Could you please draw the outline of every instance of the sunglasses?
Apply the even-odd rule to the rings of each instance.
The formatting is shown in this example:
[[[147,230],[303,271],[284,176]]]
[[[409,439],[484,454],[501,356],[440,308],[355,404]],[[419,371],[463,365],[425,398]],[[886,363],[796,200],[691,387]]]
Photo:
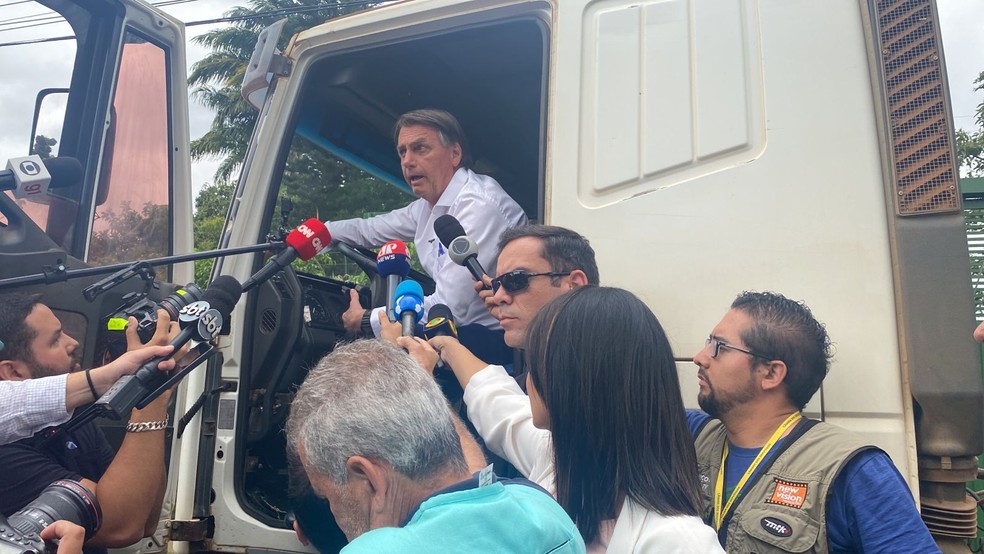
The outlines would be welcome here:
[[[513,294],[524,290],[528,288],[530,278],[541,276],[558,277],[570,275],[571,271],[565,272],[551,272],[533,273],[523,270],[516,270],[501,275],[491,280],[492,289],[494,294],[498,292],[501,286],[507,293]]]
[[[706,339],[705,346],[711,346],[711,357],[716,359],[719,355],[722,348],[734,350],[751,355],[751,356],[760,358],[770,362],[773,358],[756,353],[727,343],[714,337],[709,337]]]

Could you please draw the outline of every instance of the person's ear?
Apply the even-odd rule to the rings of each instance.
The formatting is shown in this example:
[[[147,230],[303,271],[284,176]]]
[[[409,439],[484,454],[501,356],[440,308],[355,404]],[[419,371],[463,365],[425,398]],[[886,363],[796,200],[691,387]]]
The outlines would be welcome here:
[[[25,363],[13,360],[4,360],[0,362],[0,379],[8,381],[21,381],[33,378],[28,367]]]
[[[571,272],[569,276],[569,281],[571,289],[587,285],[588,283],[588,278],[584,271],[579,269],[576,269]]]
[[[387,496],[390,487],[389,472],[378,461],[361,456],[351,456],[346,462],[346,466],[349,483],[354,485],[369,498],[371,510],[375,512],[386,510]]]
[[[462,149],[460,143],[454,143],[451,148],[453,166],[456,168],[460,167],[461,165],[463,155],[462,154]]]
[[[761,369],[763,377],[761,381],[761,386],[763,390],[771,390],[782,386],[785,381],[788,369],[785,363],[780,360],[773,360],[761,364]]]

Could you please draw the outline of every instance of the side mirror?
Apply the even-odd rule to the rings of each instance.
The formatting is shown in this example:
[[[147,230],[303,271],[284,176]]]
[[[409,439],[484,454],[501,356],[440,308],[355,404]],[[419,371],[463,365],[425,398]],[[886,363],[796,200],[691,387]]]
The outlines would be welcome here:
[[[244,76],[241,93],[244,99],[257,110],[261,110],[269,86],[273,75],[289,73],[289,61],[278,54],[276,47],[283,28],[287,20],[282,19],[262,30],[259,35]]]
[[[47,88],[39,91],[36,98],[28,154],[37,154],[44,158],[57,156],[57,137],[61,137],[68,95],[71,89],[65,88]]]

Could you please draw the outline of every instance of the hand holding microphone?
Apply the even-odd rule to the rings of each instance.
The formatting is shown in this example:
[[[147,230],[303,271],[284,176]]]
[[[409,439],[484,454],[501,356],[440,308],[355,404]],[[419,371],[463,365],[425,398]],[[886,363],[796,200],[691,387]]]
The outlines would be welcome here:
[[[417,322],[423,317],[423,291],[421,286],[416,281],[410,280],[405,280],[396,288],[394,306],[395,313],[402,326],[402,336],[413,337]]]
[[[408,249],[405,243],[399,240],[394,240],[386,243],[379,249],[377,256],[377,270],[379,275],[386,278],[386,314],[390,321],[396,321],[396,315],[394,311],[394,305],[397,288],[403,279],[407,277],[411,269]]]
[[[167,375],[161,373],[157,368],[160,362],[171,357],[189,341],[208,342],[217,337],[224,321],[229,315],[242,294],[242,287],[234,278],[227,276],[219,276],[203,294],[202,300],[191,303],[183,307],[179,313],[180,332],[169,342],[174,349],[164,357],[155,357],[145,364],[133,374],[123,377],[98,399],[95,406],[101,413],[115,419],[125,417],[134,406],[146,405],[152,399],[148,396],[167,381]]]

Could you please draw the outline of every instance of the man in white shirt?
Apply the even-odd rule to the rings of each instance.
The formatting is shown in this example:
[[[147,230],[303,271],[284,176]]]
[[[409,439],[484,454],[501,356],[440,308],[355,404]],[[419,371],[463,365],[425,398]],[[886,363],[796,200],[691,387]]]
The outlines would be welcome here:
[[[466,233],[478,246],[478,261],[485,267],[495,267],[496,244],[501,233],[509,228],[526,223],[527,218],[522,208],[490,177],[477,174],[470,170],[471,158],[461,126],[451,114],[442,110],[425,109],[407,112],[395,124],[395,141],[405,179],[419,199],[403,208],[368,219],[353,219],[327,223],[333,239],[365,247],[377,247],[390,240],[414,241],[422,267],[435,279],[436,292],[424,299],[424,311],[438,303],[447,305],[454,314],[462,339],[473,347],[494,343],[502,344],[501,328],[495,318],[490,315],[472,288],[474,280],[467,269],[454,263],[437,237],[433,227],[435,219],[449,213],[460,222]],[[373,336],[380,336],[380,316],[385,317],[383,308],[365,310],[359,303],[358,294],[352,290],[350,309],[343,314],[344,327],[352,334],[365,333],[371,328]],[[475,333],[477,340],[469,340],[470,333]]]

